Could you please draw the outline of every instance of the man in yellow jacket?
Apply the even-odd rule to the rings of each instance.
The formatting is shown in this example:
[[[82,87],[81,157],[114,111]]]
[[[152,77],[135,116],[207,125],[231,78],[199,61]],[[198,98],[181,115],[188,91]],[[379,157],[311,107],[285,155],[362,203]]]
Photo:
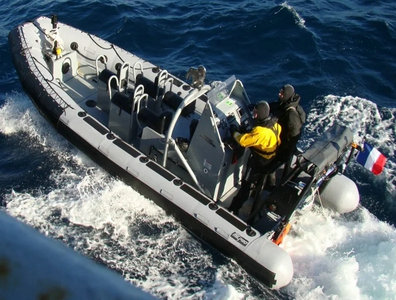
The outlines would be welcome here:
[[[257,184],[262,180],[265,175],[272,171],[270,168],[270,164],[274,159],[278,148],[281,142],[280,137],[281,131],[281,127],[277,122],[277,120],[270,115],[270,111],[269,104],[265,101],[261,101],[254,107],[253,116],[256,124],[250,132],[242,134],[236,131],[232,134],[234,138],[242,147],[251,149],[251,155],[249,159],[246,171],[242,180],[240,189],[230,205],[229,210],[237,214],[243,204],[249,197],[252,184]]]

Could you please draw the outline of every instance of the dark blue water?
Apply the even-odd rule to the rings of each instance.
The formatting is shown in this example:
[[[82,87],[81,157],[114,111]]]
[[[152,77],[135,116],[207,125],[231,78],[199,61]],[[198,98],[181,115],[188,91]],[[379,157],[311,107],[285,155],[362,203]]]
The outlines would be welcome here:
[[[396,25],[394,1],[235,1],[99,1],[90,0],[49,2],[19,0],[12,3],[0,1],[0,192],[0,205],[11,214],[117,271],[128,280],[161,298],[242,299],[277,298],[326,299],[393,298],[396,291],[394,262],[396,258],[396,191],[395,126],[396,106]],[[80,152],[61,138],[38,113],[22,90],[11,61],[6,36],[15,25],[42,15],[55,14],[64,22],[104,38],[183,78],[189,67],[203,64],[207,70],[207,81],[224,80],[233,75],[242,80],[251,101],[276,100],[278,91],[285,83],[292,83],[302,98],[302,104],[309,116],[300,147],[306,147],[335,121],[348,126],[354,131],[356,141],[360,143],[365,139],[382,151],[388,158],[385,172],[376,177],[353,162],[346,174],[357,183],[361,196],[362,208],[346,216],[337,216],[319,209],[310,213],[297,225],[284,244],[295,264],[295,278],[290,285],[278,292],[271,292],[258,284],[233,262],[204,246],[188,235],[180,225],[144,197],[102,171]]]

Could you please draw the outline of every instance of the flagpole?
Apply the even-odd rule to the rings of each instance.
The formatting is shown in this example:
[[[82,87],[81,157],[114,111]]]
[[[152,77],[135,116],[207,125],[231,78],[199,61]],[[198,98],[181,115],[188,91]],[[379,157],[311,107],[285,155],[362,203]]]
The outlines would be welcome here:
[[[346,168],[346,167],[349,163],[351,159],[352,158],[355,151],[356,150],[360,151],[362,150],[361,146],[360,146],[354,142],[352,142],[351,147],[350,153],[344,165],[344,167],[342,167],[341,175],[342,174],[345,172]]]

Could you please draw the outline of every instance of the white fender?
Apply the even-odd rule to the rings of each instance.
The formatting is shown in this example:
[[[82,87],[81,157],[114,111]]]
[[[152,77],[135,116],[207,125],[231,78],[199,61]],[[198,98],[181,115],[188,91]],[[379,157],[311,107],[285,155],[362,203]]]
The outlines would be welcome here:
[[[323,206],[331,209],[337,212],[341,213],[345,213],[350,212],[357,208],[360,198],[359,192],[357,187],[355,183],[349,178],[341,174],[338,174],[333,177],[330,180],[320,192],[321,199]]]
[[[269,270],[275,274],[276,284],[270,288],[274,289],[278,289],[285,286],[289,284],[292,279],[294,271],[293,266],[292,260],[289,254],[283,249],[264,237],[261,237],[250,244],[247,249],[247,252],[253,256],[253,258],[259,262]]]

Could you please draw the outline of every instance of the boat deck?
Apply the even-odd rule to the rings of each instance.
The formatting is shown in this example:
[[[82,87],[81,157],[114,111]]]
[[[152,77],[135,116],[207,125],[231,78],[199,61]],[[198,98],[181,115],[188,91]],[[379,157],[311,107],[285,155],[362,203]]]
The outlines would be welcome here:
[[[95,68],[90,65],[83,65],[78,68],[76,76],[72,77],[61,84],[62,88],[66,91],[69,96],[74,99],[79,106],[89,114],[100,122],[107,127],[109,118],[107,113],[103,111],[98,107],[97,108],[98,81]]]
[[[59,82],[63,90],[85,111],[90,115],[112,131],[110,124],[112,111],[102,109],[98,104],[98,90],[99,80],[94,66],[86,64],[79,67],[76,75],[63,82]],[[160,134],[149,128],[143,132],[142,128],[149,127],[147,124],[139,123],[140,130],[135,137],[128,140],[123,137],[122,138],[137,148],[155,161],[162,161],[164,144],[159,141],[165,138],[164,133]],[[185,142],[190,136],[190,127],[194,116],[191,112],[189,115],[180,116],[173,132],[174,139],[180,138]],[[171,172],[176,174],[186,182],[192,183],[187,172],[181,163],[174,151],[169,151],[167,167]],[[160,108],[157,103],[153,104],[155,100],[148,97],[148,102],[144,105],[149,105],[155,109],[164,111],[172,114],[174,110],[162,102]],[[120,125],[126,127],[131,126],[123,120],[124,122]],[[149,145],[144,138],[151,141]],[[122,114],[120,108],[118,108],[120,116]],[[133,88],[134,83],[130,82],[131,87]],[[109,97],[108,101],[111,102]]]

